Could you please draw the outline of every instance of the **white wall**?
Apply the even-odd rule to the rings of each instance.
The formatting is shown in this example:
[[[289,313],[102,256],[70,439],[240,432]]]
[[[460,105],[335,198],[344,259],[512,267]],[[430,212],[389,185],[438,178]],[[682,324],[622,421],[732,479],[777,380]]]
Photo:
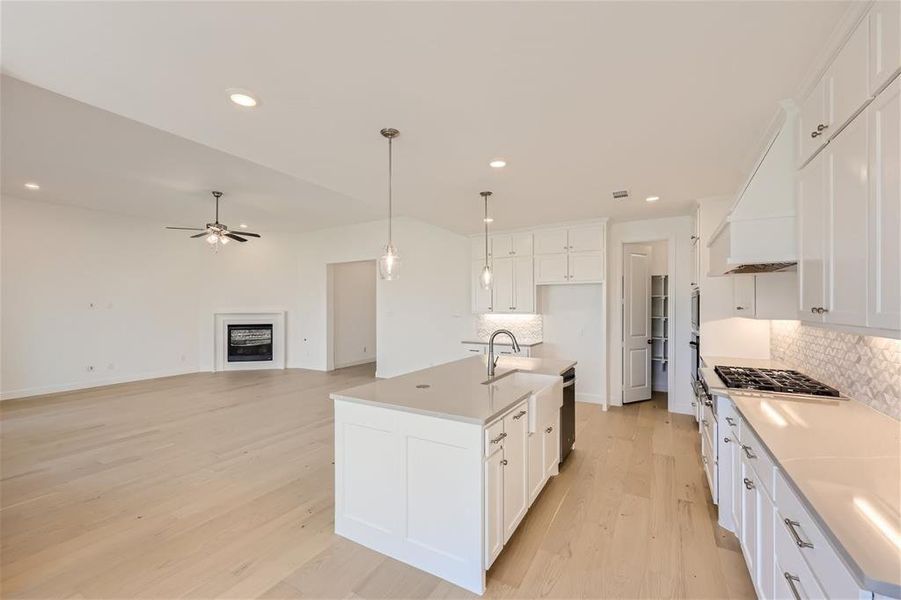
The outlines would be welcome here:
[[[731,276],[711,277],[707,276],[709,264],[709,250],[706,245],[715,229],[727,214],[732,202],[732,197],[717,197],[699,200],[701,217],[699,227],[701,258],[700,286],[701,290],[701,318],[700,341],[702,356],[719,356],[749,358],[769,358],[770,344],[770,334],[769,321],[733,317],[733,282]]]
[[[334,367],[338,368],[375,361],[376,357],[376,284],[378,273],[376,261],[356,261],[330,265],[331,283],[329,289],[332,300],[332,324],[334,352]]]
[[[2,262],[0,397],[8,398],[213,368],[213,313],[219,311],[286,310],[286,359],[288,367],[327,369],[327,263],[376,259],[385,244],[386,224],[378,222],[295,235],[264,233],[264,237],[239,246],[233,242],[216,254],[201,240],[189,240],[185,232],[166,231],[162,224],[69,206],[5,197],[0,200],[0,254]],[[396,219],[395,240],[404,261],[400,281],[377,283],[378,373],[387,377],[460,357],[461,332],[470,325],[469,274],[469,243],[467,238],[411,219]]]
[[[669,319],[670,357],[669,361],[670,393],[668,397],[669,410],[674,412],[691,413],[690,355],[688,346],[690,326],[691,259],[692,255],[690,237],[693,231],[693,221],[690,216],[614,223],[608,227],[608,304],[611,308],[608,312],[608,345],[609,385],[607,391],[609,405],[622,405],[622,244],[627,243],[667,240],[670,281],[670,314],[673,318]]]
[[[603,403],[606,393],[604,361],[606,340],[605,329],[604,284],[585,284],[581,285],[561,285],[539,286],[538,298],[543,324],[543,343],[535,348],[535,354],[540,357],[577,360],[576,400],[582,402]]]

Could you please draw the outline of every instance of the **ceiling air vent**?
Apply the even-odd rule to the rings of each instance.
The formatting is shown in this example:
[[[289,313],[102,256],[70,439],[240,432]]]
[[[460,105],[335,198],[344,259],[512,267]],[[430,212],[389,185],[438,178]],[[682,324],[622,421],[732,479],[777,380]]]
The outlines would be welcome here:
[[[612,195],[614,200],[621,201],[629,198],[629,190],[619,190],[617,191],[613,191]]]

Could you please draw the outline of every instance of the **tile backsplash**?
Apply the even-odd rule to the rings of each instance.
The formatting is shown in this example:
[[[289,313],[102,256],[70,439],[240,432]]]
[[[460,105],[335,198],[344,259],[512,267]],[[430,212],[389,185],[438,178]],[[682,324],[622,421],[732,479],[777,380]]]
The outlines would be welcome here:
[[[788,368],[797,369],[855,399],[864,403],[885,414],[901,419],[901,340],[852,334],[803,324],[798,321],[771,321],[771,357]]]
[[[482,314],[477,316],[475,324],[475,334],[478,340],[487,340],[493,331],[499,329],[507,329],[511,331],[520,343],[532,343],[542,341],[542,331],[543,327],[542,316],[538,314]]]

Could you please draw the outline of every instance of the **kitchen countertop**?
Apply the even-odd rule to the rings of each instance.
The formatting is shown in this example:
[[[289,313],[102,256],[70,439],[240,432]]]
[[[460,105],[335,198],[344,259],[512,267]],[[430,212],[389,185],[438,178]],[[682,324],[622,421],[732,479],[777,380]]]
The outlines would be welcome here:
[[[384,379],[331,394],[331,399],[357,402],[464,422],[485,425],[530,395],[534,391],[533,386],[525,386],[504,375],[521,372],[558,376],[575,365],[576,361],[520,357],[501,357],[498,361],[494,380],[489,384],[483,384],[487,379],[487,356],[475,356],[391,378]],[[416,385],[428,385],[428,388],[417,388]]]
[[[502,337],[499,336],[495,341],[495,346],[503,346],[512,347],[512,342],[506,336]],[[472,338],[464,340],[460,343],[467,344],[489,345],[488,339],[483,340]],[[517,341],[521,347],[533,347],[542,344],[543,342],[539,340],[537,341],[532,340],[528,341]]]
[[[896,420],[852,399],[796,397],[728,389],[715,374],[713,365],[783,368],[776,361],[704,356],[706,367],[700,372],[712,394],[729,396],[742,416],[777,462],[780,469],[842,557],[861,588],[894,597],[901,597],[901,548],[897,529],[887,534],[880,530],[879,520],[896,528],[901,519],[901,424]]]

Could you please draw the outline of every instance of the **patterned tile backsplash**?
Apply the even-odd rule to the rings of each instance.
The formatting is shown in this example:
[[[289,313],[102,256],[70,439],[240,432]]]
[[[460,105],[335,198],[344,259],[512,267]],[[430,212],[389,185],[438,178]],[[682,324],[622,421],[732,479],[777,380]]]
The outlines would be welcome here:
[[[493,331],[497,329],[509,329],[521,343],[532,343],[542,341],[543,322],[540,314],[479,314],[475,324],[476,330],[475,334],[478,340],[486,341]]]
[[[864,403],[885,414],[901,419],[901,340],[852,334],[803,324],[798,321],[771,321],[771,357],[789,368],[799,370],[818,380],[837,389],[844,394]]]

